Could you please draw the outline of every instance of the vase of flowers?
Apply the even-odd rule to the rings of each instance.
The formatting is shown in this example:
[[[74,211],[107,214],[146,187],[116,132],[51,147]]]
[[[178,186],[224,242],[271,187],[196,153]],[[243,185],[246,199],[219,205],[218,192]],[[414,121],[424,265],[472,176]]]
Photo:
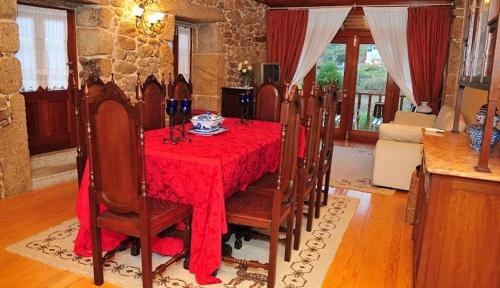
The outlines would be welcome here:
[[[248,60],[246,60],[244,61],[239,63],[238,66],[238,70],[243,81],[244,87],[251,87],[252,85],[253,71],[253,67],[250,65]]]

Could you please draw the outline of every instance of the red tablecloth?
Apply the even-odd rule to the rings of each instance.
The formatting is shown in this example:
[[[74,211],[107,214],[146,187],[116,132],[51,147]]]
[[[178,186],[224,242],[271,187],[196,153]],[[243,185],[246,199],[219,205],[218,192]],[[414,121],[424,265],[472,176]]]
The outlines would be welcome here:
[[[245,190],[247,186],[268,172],[275,171],[279,164],[280,138],[280,123],[253,121],[248,125],[241,125],[237,119],[227,118],[223,125],[228,131],[211,137],[188,134],[192,143],[182,142],[176,145],[162,143],[162,138],[168,134],[168,128],[146,132],[145,139],[146,167],[149,195],[160,198],[193,205],[190,271],[194,273],[199,284],[219,283],[220,280],[210,275],[220,267],[221,257],[221,235],[227,232],[224,199],[240,190]],[[88,194],[88,171],[86,171],[81,184],[77,205],[77,215],[80,221],[80,229],[74,246],[75,254],[83,256],[92,256],[92,246],[90,232]],[[155,238],[153,242],[153,251],[169,256],[182,250],[182,244],[179,239],[163,239]],[[103,234],[103,250],[113,249],[125,236],[104,229]]]

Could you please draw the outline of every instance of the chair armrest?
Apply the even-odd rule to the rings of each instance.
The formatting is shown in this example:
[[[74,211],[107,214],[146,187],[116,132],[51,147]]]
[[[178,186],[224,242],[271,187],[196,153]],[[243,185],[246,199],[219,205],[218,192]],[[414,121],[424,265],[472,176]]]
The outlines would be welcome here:
[[[383,139],[387,140],[403,142],[422,143],[422,127],[409,125],[405,125],[390,123],[383,123],[379,128],[379,139]]]
[[[436,117],[435,115],[430,115],[412,112],[401,111],[397,111],[394,119],[394,123],[398,124],[415,126],[424,127],[433,127]]]

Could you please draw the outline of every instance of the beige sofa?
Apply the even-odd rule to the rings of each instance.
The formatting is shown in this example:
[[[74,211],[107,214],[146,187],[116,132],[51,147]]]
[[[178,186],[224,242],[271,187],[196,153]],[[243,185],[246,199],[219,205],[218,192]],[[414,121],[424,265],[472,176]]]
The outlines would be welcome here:
[[[409,190],[411,179],[411,175],[417,165],[421,164],[422,154],[422,128],[429,127],[440,129],[447,131],[451,131],[453,127],[454,109],[448,106],[443,106],[440,111],[437,117],[434,115],[427,115],[418,113],[398,111],[393,122],[382,124],[379,129],[379,140],[376,142],[373,175],[372,180],[374,185],[394,188],[404,190]],[[465,129],[465,122],[461,116],[460,127],[461,132]]]

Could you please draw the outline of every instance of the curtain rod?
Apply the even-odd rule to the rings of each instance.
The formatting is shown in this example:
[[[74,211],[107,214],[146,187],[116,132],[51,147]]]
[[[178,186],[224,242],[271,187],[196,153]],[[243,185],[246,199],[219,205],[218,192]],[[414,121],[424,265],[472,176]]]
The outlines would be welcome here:
[[[293,7],[269,7],[268,10],[307,10],[311,9],[334,8],[344,8],[349,7],[353,8],[362,7],[414,7],[437,6],[453,6],[453,3],[430,3],[426,4],[420,3],[422,4],[390,4],[382,5],[384,4],[373,5],[367,4],[359,5],[355,4],[351,5],[327,6],[315,6]]]

